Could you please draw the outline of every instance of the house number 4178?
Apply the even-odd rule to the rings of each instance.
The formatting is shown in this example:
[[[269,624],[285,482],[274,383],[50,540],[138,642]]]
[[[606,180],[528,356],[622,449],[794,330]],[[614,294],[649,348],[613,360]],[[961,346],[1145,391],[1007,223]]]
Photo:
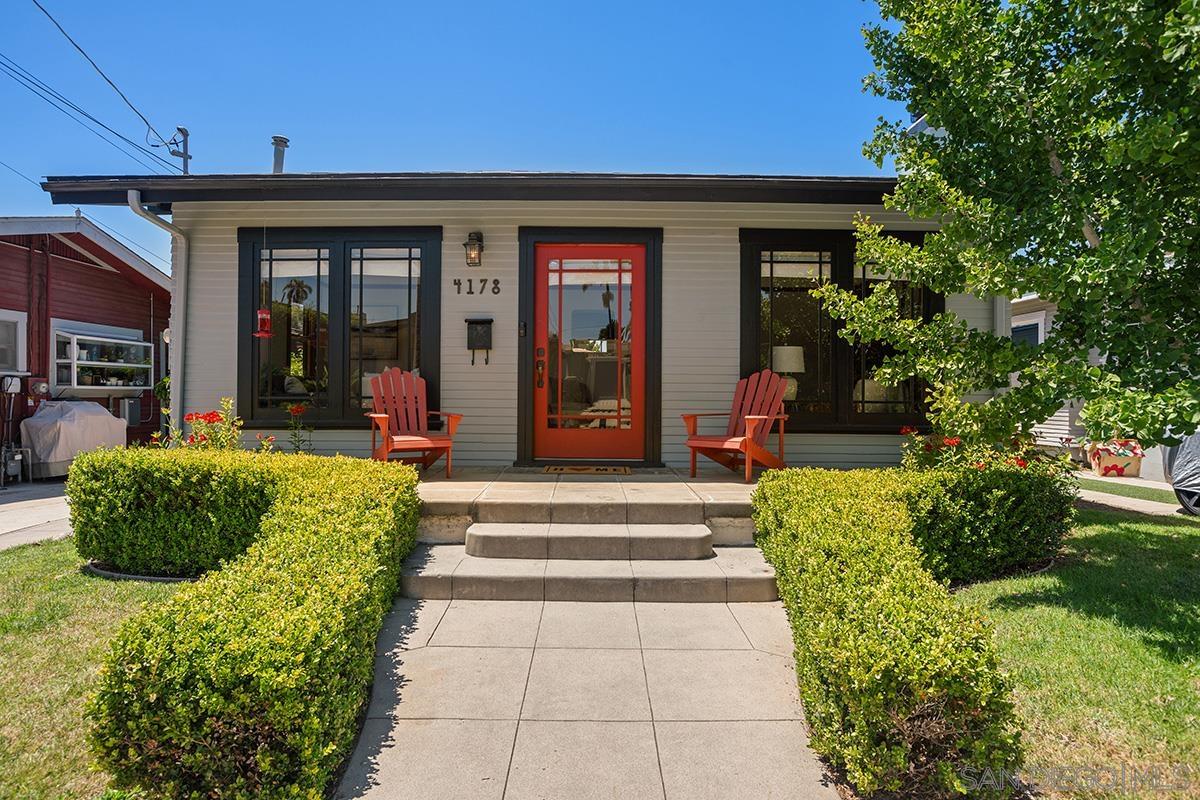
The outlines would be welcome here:
[[[494,278],[481,278],[479,279],[469,278],[465,280],[465,294],[470,295],[483,294],[488,290],[490,284],[490,293],[497,296],[501,292],[499,280]],[[456,294],[460,295],[464,293],[464,279],[457,278],[453,281],[456,288]]]

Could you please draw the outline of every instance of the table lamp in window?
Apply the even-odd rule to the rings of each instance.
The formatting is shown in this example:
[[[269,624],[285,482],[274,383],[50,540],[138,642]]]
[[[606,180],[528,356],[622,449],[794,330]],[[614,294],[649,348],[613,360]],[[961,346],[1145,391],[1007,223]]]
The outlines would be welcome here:
[[[797,395],[798,387],[798,380],[793,376],[805,373],[805,365],[804,348],[800,346],[772,346],[771,369],[784,377],[786,385],[784,399],[786,401],[794,401]]]

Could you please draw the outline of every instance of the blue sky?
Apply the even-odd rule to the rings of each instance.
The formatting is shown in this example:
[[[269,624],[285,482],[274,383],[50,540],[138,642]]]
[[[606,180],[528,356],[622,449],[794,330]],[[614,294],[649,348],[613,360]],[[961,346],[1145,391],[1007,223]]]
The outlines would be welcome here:
[[[269,171],[272,133],[290,137],[287,171],[376,171],[488,169],[878,175],[860,151],[879,115],[901,118],[905,110],[862,93],[860,80],[871,69],[859,28],[878,14],[872,2],[669,3],[651,2],[557,3],[540,0],[500,3],[424,2],[210,2],[167,5],[123,0],[41,0],[165,137],[180,123],[190,129],[193,173]],[[48,174],[144,174],[146,170],[1,73],[0,98],[7,121],[0,126],[0,159],[37,180]],[[0,52],[117,131],[141,143],[146,128],[30,0],[5,0]],[[0,215],[73,213],[70,207],[51,206],[45,193],[0,166]],[[124,208],[85,207],[83,212],[165,258],[169,248],[165,236]]]

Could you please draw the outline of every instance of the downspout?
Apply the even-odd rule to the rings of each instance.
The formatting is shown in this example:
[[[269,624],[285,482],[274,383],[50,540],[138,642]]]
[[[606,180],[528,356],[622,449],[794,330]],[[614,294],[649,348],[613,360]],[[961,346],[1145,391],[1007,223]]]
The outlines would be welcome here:
[[[127,194],[128,205],[133,212],[170,233],[175,247],[172,262],[172,314],[175,324],[171,325],[172,333],[172,349],[176,356],[177,370],[172,370],[170,413],[171,426],[175,431],[180,429],[184,402],[188,283],[189,250],[187,236],[183,230],[148,210],[142,203],[140,190],[129,190]]]

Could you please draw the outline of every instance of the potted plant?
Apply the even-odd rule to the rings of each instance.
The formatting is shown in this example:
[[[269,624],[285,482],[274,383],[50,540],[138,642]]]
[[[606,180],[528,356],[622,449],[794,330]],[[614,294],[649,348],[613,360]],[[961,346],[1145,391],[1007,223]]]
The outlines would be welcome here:
[[[1110,476],[1121,477],[1136,477],[1140,475],[1140,466],[1145,453],[1138,440],[1130,438],[1114,438],[1109,440],[1096,442],[1090,441],[1084,443],[1084,448],[1094,474],[1104,477]]]

